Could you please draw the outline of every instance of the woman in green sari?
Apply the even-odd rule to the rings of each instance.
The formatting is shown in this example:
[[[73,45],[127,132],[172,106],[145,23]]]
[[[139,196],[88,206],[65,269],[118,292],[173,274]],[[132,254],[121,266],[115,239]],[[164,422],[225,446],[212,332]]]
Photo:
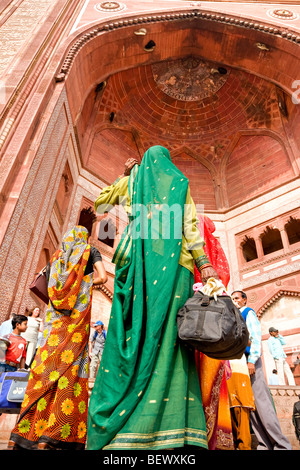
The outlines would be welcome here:
[[[191,198],[187,179],[172,162],[168,150],[159,146],[150,148],[145,154],[140,165],[134,160],[128,163],[126,172],[130,174],[120,178],[111,186],[103,189],[95,203],[95,209],[102,214],[117,204],[123,203],[129,217],[129,223],[116,250],[113,261],[116,265],[114,295],[107,337],[101,363],[89,403],[87,445],[87,450],[110,449],[165,449],[190,445],[207,448],[206,427],[194,354],[177,339],[176,313],[193,294],[194,262],[200,271],[203,284],[211,276],[218,277],[202,250],[204,243],[197,228],[196,208]]]

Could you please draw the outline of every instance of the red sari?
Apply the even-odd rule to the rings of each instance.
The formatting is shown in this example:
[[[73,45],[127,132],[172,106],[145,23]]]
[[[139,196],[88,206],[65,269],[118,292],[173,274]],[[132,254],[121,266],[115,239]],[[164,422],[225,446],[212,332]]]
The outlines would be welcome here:
[[[228,262],[225,254],[219,241],[214,237],[213,233],[215,230],[215,225],[213,221],[207,216],[203,215],[204,216],[198,216],[200,222],[198,227],[201,235],[205,242],[204,251],[211,263],[214,268],[218,274],[220,279],[225,287],[226,289],[230,279],[230,271]],[[201,277],[199,271],[195,268],[194,274],[195,282],[201,282]]]
[[[202,353],[196,351],[196,363],[201,389],[203,405],[206,420],[208,444],[209,450],[233,450],[234,448],[228,391],[226,381],[228,377],[230,368],[228,361],[210,358]],[[218,274],[220,279],[225,287],[227,287],[230,277],[229,265],[224,252],[219,242],[214,236],[215,226],[212,220],[205,216],[200,216],[199,230],[206,243],[204,250],[212,265]],[[194,277],[196,283],[201,283],[201,275],[195,267]]]

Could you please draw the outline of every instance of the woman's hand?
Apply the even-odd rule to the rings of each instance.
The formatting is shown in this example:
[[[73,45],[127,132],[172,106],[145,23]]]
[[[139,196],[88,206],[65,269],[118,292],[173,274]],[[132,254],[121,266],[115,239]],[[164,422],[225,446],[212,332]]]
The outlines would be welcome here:
[[[135,164],[138,164],[138,160],[137,160],[134,158],[130,158],[125,162],[124,175],[125,176],[131,175],[130,174],[130,173]]]
[[[214,277],[212,278],[219,279],[219,277],[217,273],[213,267],[211,266],[207,266],[209,267],[203,268],[200,272],[201,280],[203,285],[205,285],[209,278]]]
[[[250,377],[251,376],[255,374],[255,365],[252,363],[248,362],[247,364]]]

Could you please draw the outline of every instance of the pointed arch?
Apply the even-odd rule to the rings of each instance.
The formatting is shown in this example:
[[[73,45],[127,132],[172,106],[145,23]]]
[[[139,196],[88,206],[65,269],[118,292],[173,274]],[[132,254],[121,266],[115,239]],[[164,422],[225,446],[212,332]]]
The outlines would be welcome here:
[[[204,210],[215,210],[221,205],[218,197],[216,177],[216,172],[215,168],[210,161],[200,155],[197,154],[187,146],[182,146],[175,151],[171,152],[171,157],[175,164],[185,175],[189,179],[189,183],[192,197],[193,197],[195,204],[199,204],[204,206]],[[198,163],[195,167],[191,161],[194,160]]]
[[[207,168],[211,175],[213,179],[217,179],[217,173],[215,165],[214,165],[206,158],[200,155],[190,148],[190,147],[186,146],[182,146],[177,149],[177,150],[173,151],[171,155],[172,159],[176,159],[178,157],[183,153],[187,154],[188,155]]]
[[[292,152],[289,146],[288,142],[284,142],[282,138],[276,132],[265,129],[250,129],[238,131],[232,140],[225,153],[220,166],[220,175],[223,175],[223,190],[225,194],[225,199],[227,207],[232,207],[258,196],[258,193],[262,194],[285,182],[293,180],[297,176],[297,171],[293,162]],[[278,155],[278,162],[280,162],[280,169],[271,164],[274,158],[274,154]],[[245,184],[245,175],[247,175],[247,184]],[[269,167],[273,172],[267,171]]]
[[[261,318],[267,309],[278,300],[283,296],[296,297],[300,298],[300,288],[287,288],[285,289],[281,287],[278,288],[273,290],[273,291],[263,298],[260,304],[256,310],[257,315],[260,319]]]

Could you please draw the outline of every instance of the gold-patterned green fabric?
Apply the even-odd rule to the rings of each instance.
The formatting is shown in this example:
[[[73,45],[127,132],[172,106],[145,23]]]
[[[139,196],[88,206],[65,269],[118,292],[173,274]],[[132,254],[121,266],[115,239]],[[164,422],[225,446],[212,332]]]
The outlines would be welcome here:
[[[156,146],[146,152],[140,166],[135,166],[128,181],[128,188],[130,200],[129,223],[114,256],[116,267],[113,301],[106,342],[100,367],[89,403],[87,448],[91,450],[102,449],[154,449],[180,447],[187,445],[196,445],[207,449],[206,427],[194,354],[178,342],[176,319],[177,312],[192,294],[193,273],[179,264],[182,243],[183,223],[183,213],[188,187],[188,180],[171,161],[169,153],[165,148]],[[170,226],[163,224],[167,219],[160,216],[168,214]]]

